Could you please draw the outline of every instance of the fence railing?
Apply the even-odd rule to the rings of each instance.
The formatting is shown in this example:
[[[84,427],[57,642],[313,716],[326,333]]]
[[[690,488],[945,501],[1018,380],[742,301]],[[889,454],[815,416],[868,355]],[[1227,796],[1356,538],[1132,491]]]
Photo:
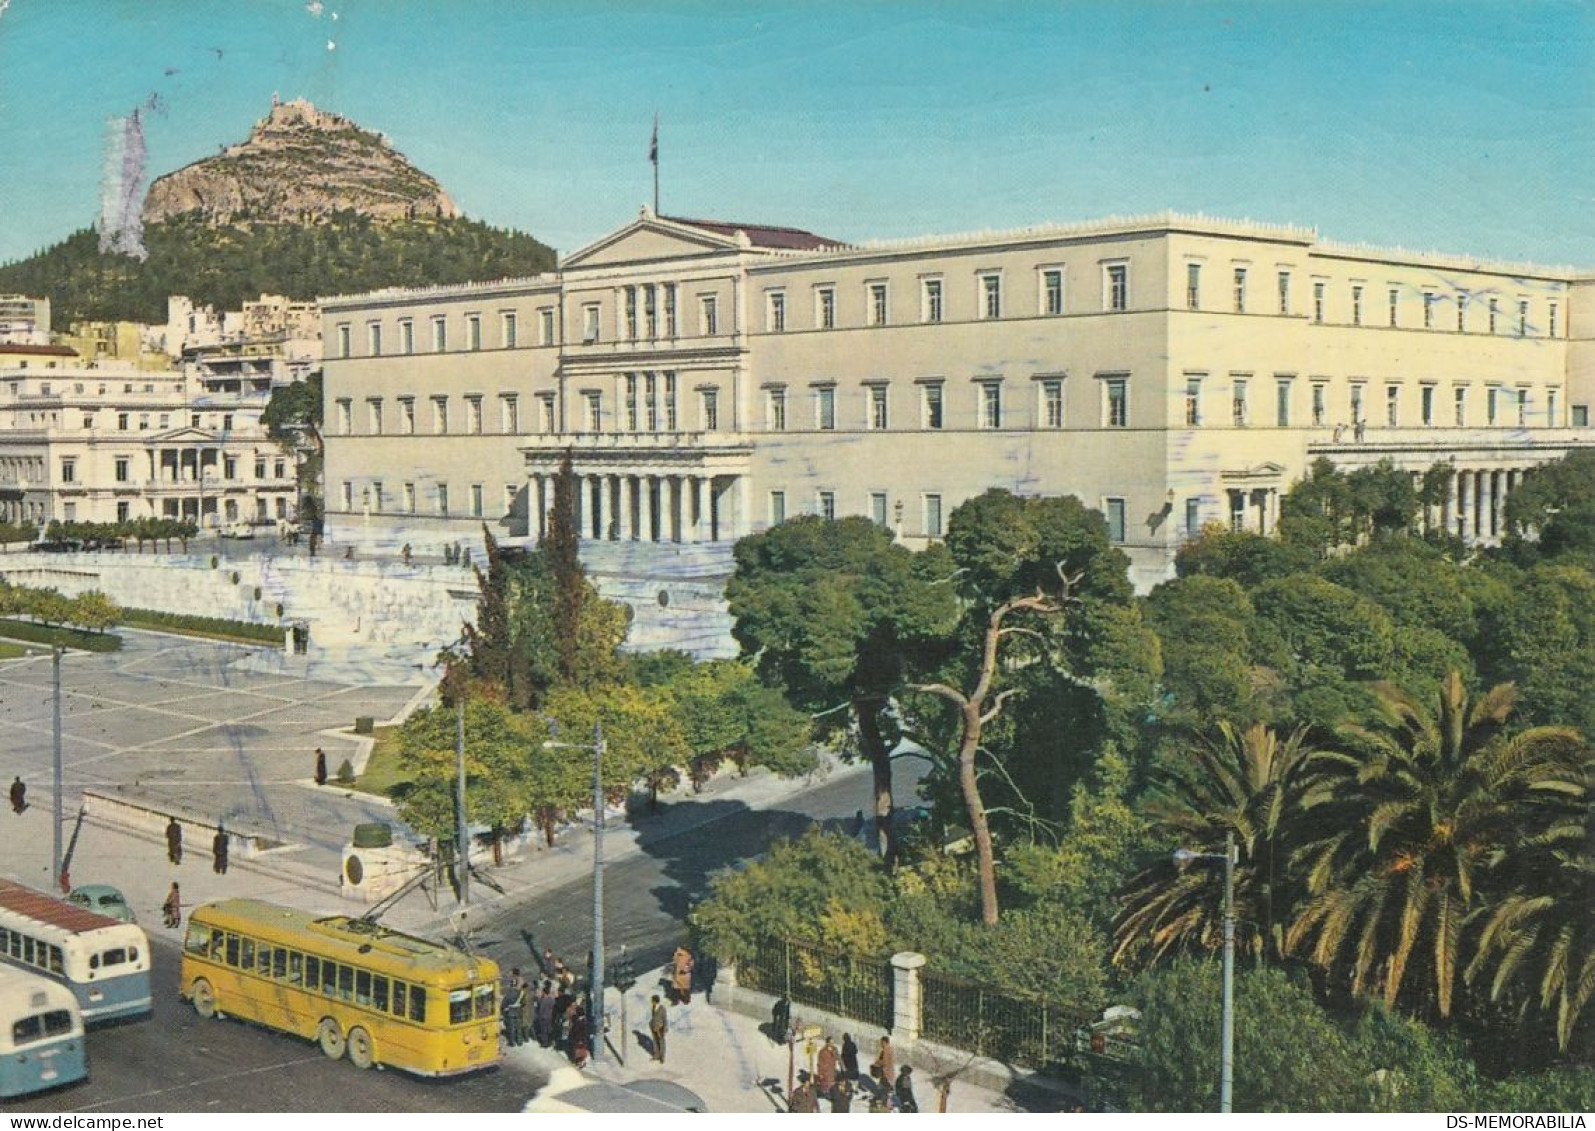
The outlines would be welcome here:
[[[834,952],[809,944],[783,940],[764,940],[756,945],[754,955],[738,963],[738,983],[749,988],[772,994],[785,994],[794,1004],[808,1006],[853,1019],[887,1031],[893,1026],[893,969],[887,958],[866,958]]]
[[[922,969],[919,976],[921,1000],[920,1034],[927,1039],[1007,1063],[1042,1069],[1059,1068],[1069,1060],[1074,1050],[1076,1029],[1092,1022],[1092,1010],[1004,992]]]

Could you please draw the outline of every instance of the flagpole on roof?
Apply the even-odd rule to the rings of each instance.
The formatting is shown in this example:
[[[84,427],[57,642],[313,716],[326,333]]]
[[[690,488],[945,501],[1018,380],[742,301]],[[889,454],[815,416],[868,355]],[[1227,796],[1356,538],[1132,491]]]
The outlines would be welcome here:
[[[659,214],[659,172],[658,149],[658,137],[659,117],[656,111],[650,147],[650,160],[653,166],[654,198],[654,213],[657,218]]]

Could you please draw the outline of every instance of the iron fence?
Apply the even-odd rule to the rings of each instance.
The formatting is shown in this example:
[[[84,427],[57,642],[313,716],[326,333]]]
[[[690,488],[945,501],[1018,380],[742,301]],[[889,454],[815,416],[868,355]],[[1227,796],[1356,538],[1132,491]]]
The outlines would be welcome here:
[[[738,964],[738,983],[769,994],[784,994],[796,1005],[805,1005],[886,1030],[893,1028],[893,971],[888,959],[859,957],[831,951],[809,944],[784,940],[764,940],[756,944],[754,955]]]
[[[1074,1050],[1076,1029],[1091,1022],[1092,1010],[995,990],[921,969],[921,1035],[927,1039],[1010,1064],[1018,1064],[1037,1069],[1056,1069],[1068,1063]]]

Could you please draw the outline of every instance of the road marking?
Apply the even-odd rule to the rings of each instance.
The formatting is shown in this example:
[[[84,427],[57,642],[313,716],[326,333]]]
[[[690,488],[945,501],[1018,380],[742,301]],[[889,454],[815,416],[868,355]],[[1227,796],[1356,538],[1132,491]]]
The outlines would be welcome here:
[[[325,1058],[318,1055],[311,1055],[277,1063],[189,1081],[178,1085],[115,1098],[67,1110],[72,1111],[86,1111],[102,1108],[124,1105],[131,1101],[140,1100],[228,1080],[241,1078],[305,1064],[319,1062]]]

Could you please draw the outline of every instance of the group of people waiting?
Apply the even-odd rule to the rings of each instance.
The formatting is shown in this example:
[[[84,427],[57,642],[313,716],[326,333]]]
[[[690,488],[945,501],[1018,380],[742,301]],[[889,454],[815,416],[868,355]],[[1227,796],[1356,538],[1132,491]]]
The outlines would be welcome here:
[[[589,1018],[576,988],[576,977],[561,961],[545,948],[543,963],[543,977],[539,985],[524,977],[519,967],[513,968],[504,995],[501,1013],[505,1044],[514,1047],[534,1041],[544,1048],[556,1048],[565,1053],[577,1067],[583,1067],[590,1055]]]
[[[843,1033],[840,1048],[829,1034],[813,1062],[813,1074],[805,1074],[788,1096],[788,1110],[795,1113],[820,1112],[820,1100],[827,1101],[831,1112],[850,1113],[855,1097],[864,1092],[869,1111],[917,1113],[919,1109],[914,1095],[911,1065],[897,1066],[889,1035],[880,1036],[875,1058],[869,1066],[867,1079],[860,1071],[858,1046],[850,1033]],[[799,1030],[791,1017],[789,1000],[783,996],[776,1004],[773,1015],[775,1033],[789,1041],[797,1041]]]

